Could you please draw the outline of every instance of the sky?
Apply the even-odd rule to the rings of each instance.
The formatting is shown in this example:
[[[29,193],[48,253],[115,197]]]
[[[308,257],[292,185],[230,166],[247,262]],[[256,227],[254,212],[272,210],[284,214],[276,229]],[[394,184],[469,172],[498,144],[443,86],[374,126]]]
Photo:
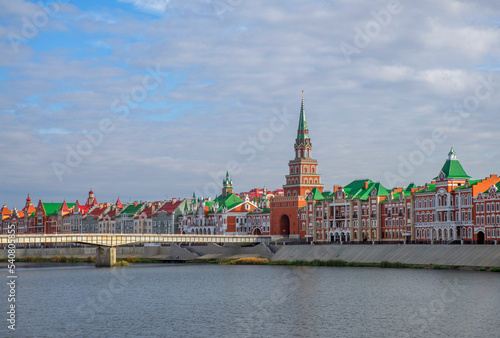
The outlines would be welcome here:
[[[283,187],[293,151],[303,89],[303,95],[309,132],[325,190],[365,177],[389,187],[425,184],[437,176],[452,146],[467,173],[476,179],[499,173],[500,35],[500,3],[495,1],[424,0],[420,1],[337,0],[333,1],[265,0],[190,0],[48,1],[0,0],[0,205],[22,208],[28,193],[34,202],[84,202],[91,188],[99,202],[159,200],[193,196],[213,197],[220,192],[222,179],[228,169],[236,193],[264,187],[273,190]]]

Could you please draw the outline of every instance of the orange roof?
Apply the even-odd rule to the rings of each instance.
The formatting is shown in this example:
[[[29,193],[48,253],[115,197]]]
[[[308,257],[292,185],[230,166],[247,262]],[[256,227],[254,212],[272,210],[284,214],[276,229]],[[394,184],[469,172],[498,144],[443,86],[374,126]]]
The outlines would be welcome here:
[[[30,215],[37,210],[36,209],[31,203],[28,207],[29,208],[27,208],[22,209]]]
[[[1,210],[1,215],[10,215],[11,213],[11,211],[5,206],[7,205],[3,205],[2,209]]]

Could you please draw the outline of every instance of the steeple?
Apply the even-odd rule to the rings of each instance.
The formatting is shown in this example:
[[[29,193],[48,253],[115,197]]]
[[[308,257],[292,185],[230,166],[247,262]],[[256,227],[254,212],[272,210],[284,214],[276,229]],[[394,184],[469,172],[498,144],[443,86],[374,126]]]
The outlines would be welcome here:
[[[312,147],[309,136],[308,131],[305,113],[303,94],[302,90],[302,97],[300,113],[296,141],[294,146],[295,152],[295,158],[298,159],[304,159],[302,158],[311,159],[311,149]]]
[[[302,98],[301,105],[300,114],[297,132],[297,139],[296,143],[299,144],[303,144],[310,143],[310,139],[309,138],[307,125],[305,111],[304,106],[303,89],[302,91]]]

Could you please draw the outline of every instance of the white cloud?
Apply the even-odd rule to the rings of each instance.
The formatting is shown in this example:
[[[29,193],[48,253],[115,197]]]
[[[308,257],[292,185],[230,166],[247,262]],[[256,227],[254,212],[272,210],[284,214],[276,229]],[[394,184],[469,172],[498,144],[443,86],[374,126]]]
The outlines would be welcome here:
[[[134,5],[134,7],[138,9],[143,11],[152,12],[160,14],[162,14],[166,12],[168,4],[170,3],[170,0],[119,0],[119,2],[129,3]]]

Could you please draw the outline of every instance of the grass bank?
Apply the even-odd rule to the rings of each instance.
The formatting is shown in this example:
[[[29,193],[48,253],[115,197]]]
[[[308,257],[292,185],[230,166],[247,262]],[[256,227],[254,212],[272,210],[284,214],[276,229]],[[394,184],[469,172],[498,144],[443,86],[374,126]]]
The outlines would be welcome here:
[[[470,267],[448,266],[432,265],[434,264],[426,265],[415,265],[398,262],[393,262],[383,261],[379,263],[366,263],[348,262],[341,260],[316,260],[308,261],[304,260],[286,261],[271,261],[265,258],[249,257],[248,258],[230,259],[229,260],[213,261],[208,262],[201,260],[196,261],[199,263],[216,263],[226,265],[270,265],[293,266],[315,266],[338,267],[368,267],[391,268],[402,269],[400,268],[423,269],[437,269],[460,270],[470,270],[483,271],[500,272],[500,268]]]

